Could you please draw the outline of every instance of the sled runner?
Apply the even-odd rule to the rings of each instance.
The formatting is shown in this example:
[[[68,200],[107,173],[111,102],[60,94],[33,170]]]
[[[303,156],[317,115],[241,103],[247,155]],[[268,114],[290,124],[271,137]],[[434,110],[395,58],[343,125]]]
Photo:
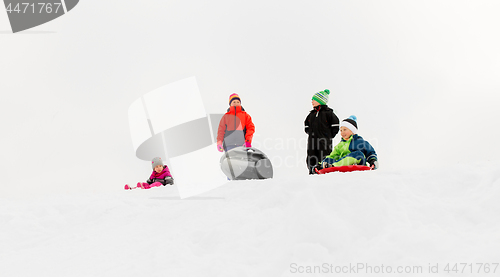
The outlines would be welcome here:
[[[265,179],[272,178],[273,176],[273,170],[271,162],[263,152],[253,147],[236,147],[224,153],[220,160],[221,169],[226,176],[231,180]]]
[[[349,166],[332,167],[326,168],[319,170],[316,167],[315,170],[317,174],[324,174],[332,172],[343,172],[362,171],[371,170],[371,167],[367,166],[359,165],[347,165]]]

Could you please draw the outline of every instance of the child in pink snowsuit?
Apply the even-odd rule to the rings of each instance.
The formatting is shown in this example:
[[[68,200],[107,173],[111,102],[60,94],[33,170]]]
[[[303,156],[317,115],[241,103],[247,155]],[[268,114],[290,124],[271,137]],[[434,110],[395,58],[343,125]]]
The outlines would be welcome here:
[[[159,157],[157,157],[152,160],[152,165],[153,171],[150,177],[146,182],[148,183],[146,184],[143,183],[145,189],[153,187],[161,186],[162,185],[164,186],[168,184],[173,185],[173,179],[167,166],[163,164],[163,160]]]
[[[168,184],[173,186],[174,181],[167,166],[163,164],[161,157],[157,157],[152,160],[152,167],[153,171],[149,179],[145,182],[141,182],[137,183],[137,187],[135,188],[149,189],[153,187],[158,187],[162,185],[164,186]],[[125,189],[135,189],[126,184]]]

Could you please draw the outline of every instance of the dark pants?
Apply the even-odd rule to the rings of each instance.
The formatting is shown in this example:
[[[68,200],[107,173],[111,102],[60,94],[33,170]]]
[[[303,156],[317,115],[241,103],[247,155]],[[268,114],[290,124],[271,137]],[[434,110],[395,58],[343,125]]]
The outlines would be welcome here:
[[[321,161],[332,152],[332,140],[325,138],[314,138],[310,136],[308,139],[307,154],[306,161],[307,167],[308,165],[309,174],[314,174],[314,167],[320,164]]]

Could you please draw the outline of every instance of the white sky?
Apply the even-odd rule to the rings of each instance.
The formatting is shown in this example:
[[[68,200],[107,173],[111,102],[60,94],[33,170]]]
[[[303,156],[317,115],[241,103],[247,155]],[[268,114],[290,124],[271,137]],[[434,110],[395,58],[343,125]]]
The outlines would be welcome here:
[[[1,147],[2,189],[10,189],[8,183],[23,177],[39,179],[47,187],[61,188],[65,185],[57,180],[81,175],[80,179],[91,184],[96,181],[124,183],[148,176],[149,166],[135,159],[128,131],[127,107],[140,96],[161,86],[191,76],[196,76],[208,113],[220,113],[226,111],[229,94],[236,92],[241,96],[243,106],[252,116],[256,125],[255,145],[267,139],[268,149],[262,149],[272,157],[291,157],[298,162],[289,168],[278,169],[278,173],[289,174],[305,164],[303,121],[309,110],[311,95],[328,87],[332,92],[329,103],[342,120],[353,113],[358,117],[359,133],[375,145],[383,168],[397,168],[409,164],[423,166],[478,159],[499,160],[500,148],[494,141],[499,134],[497,125],[500,84],[499,1],[313,1],[168,1],[85,1],[81,2],[65,16],[21,34],[9,34],[10,26],[6,14],[0,12],[0,81]],[[279,142],[284,140],[293,141],[283,150],[279,150]],[[189,94],[181,104],[189,111]],[[30,172],[24,169],[25,164],[37,164]]]

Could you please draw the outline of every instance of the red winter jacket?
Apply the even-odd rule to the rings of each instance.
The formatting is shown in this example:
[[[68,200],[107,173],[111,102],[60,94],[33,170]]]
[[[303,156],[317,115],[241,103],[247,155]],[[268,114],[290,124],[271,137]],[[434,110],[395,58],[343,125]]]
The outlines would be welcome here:
[[[241,106],[231,106],[226,114],[222,118],[219,124],[218,130],[217,141],[217,145],[223,144],[225,149],[227,147],[233,148],[232,147],[242,146],[246,142],[251,143],[253,135],[255,131],[255,127],[249,114],[245,112]]]

